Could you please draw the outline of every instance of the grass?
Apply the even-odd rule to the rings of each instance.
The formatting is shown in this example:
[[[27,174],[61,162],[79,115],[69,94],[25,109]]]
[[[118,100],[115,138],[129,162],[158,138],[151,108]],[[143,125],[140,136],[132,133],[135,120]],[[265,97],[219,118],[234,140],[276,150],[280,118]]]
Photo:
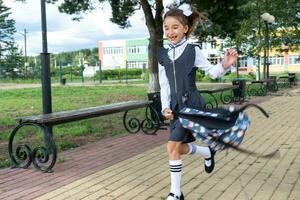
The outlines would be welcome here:
[[[0,78],[0,85],[1,83],[5,84],[3,83],[9,84],[7,83],[16,84],[32,84],[41,83],[41,79],[39,78],[25,78],[27,79],[17,78],[13,79],[9,78]],[[66,78],[66,83],[81,83],[82,81],[82,77],[80,76],[72,76],[72,82],[70,76],[64,78]],[[124,83],[127,81],[124,79],[114,79],[110,80],[102,80],[102,83]],[[99,77],[84,77],[84,82],[92,82],[99,83]],[[130,83],[146,83],[146,81],[141,79],[129,79],[128,77],[127,82]],[[51,77],[51,83],[59,83],[59,77]]]

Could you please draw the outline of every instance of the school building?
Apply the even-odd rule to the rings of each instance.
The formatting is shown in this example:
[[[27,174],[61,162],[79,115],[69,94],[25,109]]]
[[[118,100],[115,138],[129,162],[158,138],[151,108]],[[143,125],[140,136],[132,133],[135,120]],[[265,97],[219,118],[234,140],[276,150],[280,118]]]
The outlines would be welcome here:
[[[137,39],[118,40],[114,40],[98,41],[98,47],[99,59],[101,60],[102,68],[103,70],[108,69],[113,69],[126,68],[126,64],[128,68],[148,68],[148,46],[149,42],[148,38],[139,38]],[[286,49],[282,53],[278,53],[275,48],[271,50],[269,56],[270,68],[270,73],[295,72],[300,72],[300,61],[296,59],[300,58],[300,51],[290,51],[288,47],[283,47]],[[222,51],[224,44],[224,40],[216,40],[200,44],[203,54],[207,57],[210,62],[214,64],[219,63],[223,55]],[[240,57],[238,61],[239,71],[242,73],[256,72],[257,62],[255,58],[249,57]],[[261,54],[260,66],[262,71],[263,63],[263,54]],[[165,39],[165,45],[167,42]]]

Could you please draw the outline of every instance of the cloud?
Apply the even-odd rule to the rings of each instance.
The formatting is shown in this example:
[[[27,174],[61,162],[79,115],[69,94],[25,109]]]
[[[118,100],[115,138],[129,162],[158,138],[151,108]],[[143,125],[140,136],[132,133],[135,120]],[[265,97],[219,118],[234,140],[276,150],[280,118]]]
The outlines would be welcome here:
[[[47,20],[47,30],[48,52],[52,53],[56,52],[77,50],[79,49],[97,47],[98,41],[105,40],[135,38],[148,37],[148,32],[144,20],[142,11],[140,10],[130,18],[132,27],[128,29],[120,29],[117,25],[110,22],[111,12],[110,6],[106,3],[100,8],[90,13],[83,15],[83,19],[80,21],[73,21],[71,16],[58,11],[57,5],[47,4],[46,6]],[[4,0],[4,5],[11,8],[12,14],[10,17],[16,20],[16,27],[18,31],[15,35],[15,39],[21,48],[24,48],[24,38],[21,33],[25,28],[28,32],[27,37],[27,49],[28,55],[37,55],[42,51],[41,24],[41,16],[40,1],[34,0],[27,0],[27,3],[16,2],[9,0]]]

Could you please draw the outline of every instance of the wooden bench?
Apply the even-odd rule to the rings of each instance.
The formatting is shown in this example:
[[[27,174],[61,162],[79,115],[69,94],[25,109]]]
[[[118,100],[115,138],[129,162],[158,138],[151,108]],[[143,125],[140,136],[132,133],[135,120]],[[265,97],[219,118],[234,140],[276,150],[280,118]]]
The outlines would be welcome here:
[[[218,101],[216,96],[215,95],[215,94],[220,93],[220,99],[223,104],[228,104],[234,102],[236,103],[237,102],[241,103],[244,100],[241,98],[235,98],[234,91],[240,89],[238,85],[232,85],[228,86],[225,86],[208,89],[200,90],[199,91],[200,94],[207,94],[214,100],[206,102],[205,105],[206,108],[218,108]],[[225,91],[230,91],[232,92],[228,95],[229,94],[224,94]]]
[[[278,81],[279,87],[282,88],[286,88],[291,87],[290,76],[286,75],[287,76],[279,76]]]
[[[296,75],[295,73],[289,73],[288,75],[280,76],[278,80],[279,84],[279,87],[285,88],[289,87],[293,87],[292,86],[297,84],[297,80]]]
[[[141,128],[143,132],[147,134],[155,134],[161,124],[157,112],[152,107],[152,101],[142,100],[138,101],[131,101],[112,104],[75,110],[65,111],[20,118],[18,120],[18,124],[14,129],[10,135],[8,149],[10,158],[14,167],[27,168],[33,163],[34,167],[43,172],[51,172],[54,165],[55,165],[57,154],[56,146],[53,138],[52,131],[53,126],[70,122],[86,119],[117,113],[124,112],[123,119],[123,124],[126,130],[131,133],[137,133]],[[41,132],[45,145],[36,144],[32,147],[28,144],[18,141],[20,137],[25,137],[21,135],[16,134],[21,128],[31,126],[30,130],[34,127]],[[146,108],[144,119],[140,121],[135,117],[128,119],[128,111],[141,108]]]

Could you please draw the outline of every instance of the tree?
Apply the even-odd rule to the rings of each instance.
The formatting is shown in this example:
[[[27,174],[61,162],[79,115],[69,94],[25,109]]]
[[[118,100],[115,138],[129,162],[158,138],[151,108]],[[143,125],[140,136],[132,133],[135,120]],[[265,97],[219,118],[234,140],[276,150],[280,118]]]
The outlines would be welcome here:
[[[207,0],[201,0],[199,1],[186,1],[188,2],[192,2],[192,5],[205,16],[205,20],[203,26],[199,26],[196,30],[194,35],[198,38],[199,41],[203,42],[210,38],[216,37],[224,39],[225,38],[234,38],[241,26],[240,21],[242,19],[249,17],[247,13],[241,12],[239,8],[248,1],[242,0],[233,0],[229,1],[225,0],[213,0],[215,1]]]
[[[249,0],[247,3],[240,7],[240,11],[243,13],[247,13],[247,18],[240,19],[240,28],[236,35],[233,39],[239,42],[251,44],[248,49],[248,54],[253,55],[256,53],[260,52],[263,42],[262,42],[265,29],[265,24],[261,19],[261,15],[266,12],[267,12],[275,16],[275,23],[269,26],[271,29],[271,46],[276,47],[274,46],[281,47],[282,45],[286,45],[293,49],[299,48],[300,42],[300,33],[299,29],[300,19],[299,11],[300,5],[299,1],[295,0]]]
[[[23,53],[14,42],[9,42],[7,46],[7,52],[5,56],[4,57],[4,61],[3,70],[5,71],[5,75],[4,77],[16,78],[22,76],[25,72],[26,71],[22,72],[22,70],[26,70],[23,67],[24,62]]]
[[[15,21],[12,19],[8,19],[8,18],[11,13],[9,12],[10,8],[6,7],[4,4],[3,0],[0,0],[0,61],[5,54],[5,53],[8,49],[10,44],[13,40],[13,34],[16,32],[15,27]]]

